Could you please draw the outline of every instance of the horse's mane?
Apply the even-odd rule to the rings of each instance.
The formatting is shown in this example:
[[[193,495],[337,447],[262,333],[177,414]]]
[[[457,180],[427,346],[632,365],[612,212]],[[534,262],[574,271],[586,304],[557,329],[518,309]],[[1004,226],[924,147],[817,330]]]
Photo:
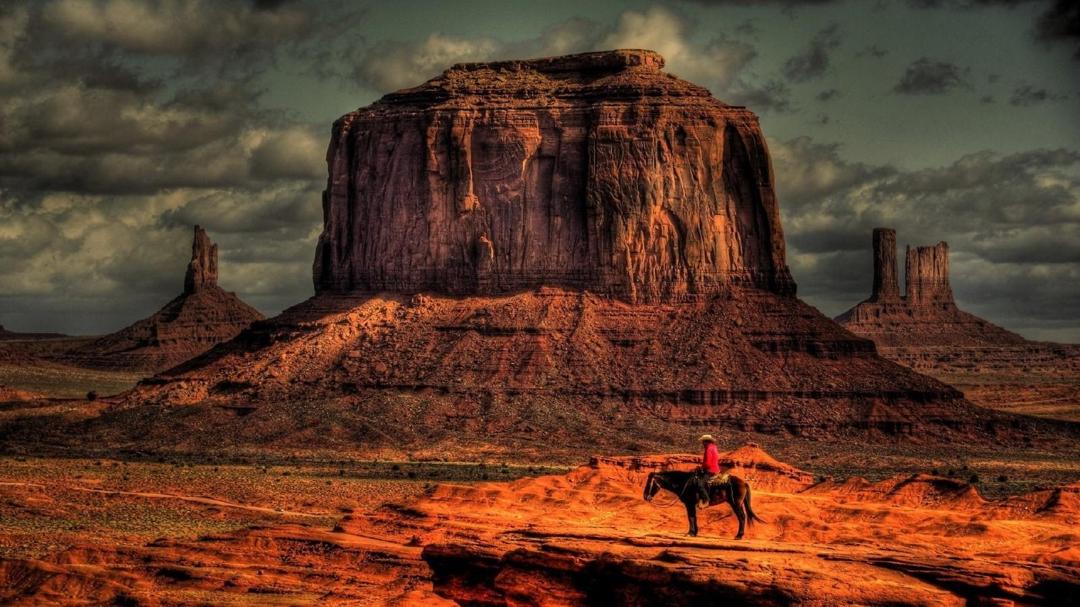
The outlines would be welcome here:
[[[663,470],[659,471],[653,472],[654,475],[672,478],[684,479],[694,475],[696,471],[678,470]]]

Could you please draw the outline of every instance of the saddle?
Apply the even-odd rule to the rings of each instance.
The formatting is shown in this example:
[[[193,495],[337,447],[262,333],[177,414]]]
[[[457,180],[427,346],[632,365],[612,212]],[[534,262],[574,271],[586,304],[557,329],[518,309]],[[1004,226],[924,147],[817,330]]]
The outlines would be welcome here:
[[[711,476],[706,479],[705,482],[707,488],[708,500],[707,502],[703,500],[700,504],[701,507],[717,505],[724,502],[720,494],[716,489],[721,486],[729,484],[730,474],[726,472],[721,474]]]

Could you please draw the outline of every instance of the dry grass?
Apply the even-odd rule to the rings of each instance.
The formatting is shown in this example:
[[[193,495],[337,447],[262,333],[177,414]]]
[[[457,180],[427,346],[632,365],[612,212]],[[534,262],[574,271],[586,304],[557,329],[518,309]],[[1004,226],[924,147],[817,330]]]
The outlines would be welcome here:
[[[139,545],[160,537],[189,538],[290,521],[328,528],[353,509],[369,510],[387,501],[405,501],[424,492],[434,480],[474,481],[517,478],[530,473],[529,467],[483,466],[475,464],[399,462],[306,463],[196,464],[184,461],[146,462],[77,458],[1,457],[0,462],[0,558],[39,558],[77,544]],[[532,468],[533,473],[557,472],[566,468]]]
[[[92,390],[100,396],[108,396],[128,390],[147,374],[138,372],[97,370],[49,364],[51,365],[0,365],[0,384],[16,389],[39,393],[56,398],[83,398]]]

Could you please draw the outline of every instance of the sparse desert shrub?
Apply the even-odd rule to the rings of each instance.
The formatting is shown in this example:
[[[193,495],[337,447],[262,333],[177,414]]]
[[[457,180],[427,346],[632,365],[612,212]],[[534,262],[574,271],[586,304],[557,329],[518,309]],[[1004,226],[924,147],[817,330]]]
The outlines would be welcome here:
[[[91,402],[96,401],[98,395],[96,391],[90,390],[92,391],[87,392],[86,396],[86,400]]]

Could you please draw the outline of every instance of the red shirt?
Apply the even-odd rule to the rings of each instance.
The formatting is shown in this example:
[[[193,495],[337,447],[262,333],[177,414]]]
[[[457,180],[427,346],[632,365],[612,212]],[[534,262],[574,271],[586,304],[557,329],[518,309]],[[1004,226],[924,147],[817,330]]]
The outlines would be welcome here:
[[[703,456],[702,467],[705,471],[711,474],[719,474],[720,470],[718,460],[719,459],[718,450],[715,444],[710,442],[706,444]]]

